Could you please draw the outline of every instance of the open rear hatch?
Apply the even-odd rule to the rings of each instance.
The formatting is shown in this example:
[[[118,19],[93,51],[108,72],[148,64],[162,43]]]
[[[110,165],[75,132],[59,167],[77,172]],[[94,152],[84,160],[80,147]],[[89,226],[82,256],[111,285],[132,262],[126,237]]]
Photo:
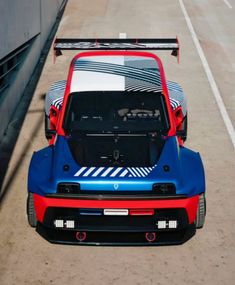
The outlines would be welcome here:
[[[161,152],[164,142],[164,141],[160,136],[152,137],[145,135],[130,135],[126,134],[118,135],[95,135],[72,137],[69,141],[69,146],[75,160],[80,166],[110,167],[150,167],[156,164]]]
[[[91,92],[77,92],[70,95],[64,123],[64,128],[70,138],[68,141],[71,152],[76,162],[81,166],[96,166],[100,167],[119,166],[132,167],[145,166],[147,167],[155,165],[161,152],[164,142],[163,135],[167,133],[169,126],[164,98],[160,92],[136,92],[114,91],[95,91]]]

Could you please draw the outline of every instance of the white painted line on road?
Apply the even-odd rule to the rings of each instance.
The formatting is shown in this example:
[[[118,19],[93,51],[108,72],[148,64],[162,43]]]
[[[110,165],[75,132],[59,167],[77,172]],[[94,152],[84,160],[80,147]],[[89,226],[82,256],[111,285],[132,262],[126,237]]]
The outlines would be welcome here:
[[[122,39],[126,39],[127,38],[127,34],[125,33],[119,33],[119,38]]]
[[[219,90],[212,73],[207,60],[198,39],[187,11],[183,2],[183,0],[179,0],[180,5],[192,37],[194,43],[198,52],[200,58],[209,82],[214,96],[217,104],[218,106],[224,122],[230,137],[234,148],[235,150],[235,131],[231,121],[227,112],[226,108]]]
[[[229,1],[227,0],[223,0],[226,5],[227,5],[229,9],[232,9],[233,8]]]

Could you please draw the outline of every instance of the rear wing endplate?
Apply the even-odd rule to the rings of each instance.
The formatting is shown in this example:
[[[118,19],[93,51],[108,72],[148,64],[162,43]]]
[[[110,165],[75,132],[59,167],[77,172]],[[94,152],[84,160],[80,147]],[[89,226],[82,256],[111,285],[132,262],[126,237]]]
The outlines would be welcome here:
[[[85,39],[63,38],[56,38],[54,42],[54,53],[55,57],[62,55],[62,50],[170,50],[172,51],[171,55],[175,56],[179,59],[179,43],[178,38],[166,38],[152,39],[154,38],[148,39],[135,39],[131,38],[127,39],[107,39],[95,39],[89,38]]]

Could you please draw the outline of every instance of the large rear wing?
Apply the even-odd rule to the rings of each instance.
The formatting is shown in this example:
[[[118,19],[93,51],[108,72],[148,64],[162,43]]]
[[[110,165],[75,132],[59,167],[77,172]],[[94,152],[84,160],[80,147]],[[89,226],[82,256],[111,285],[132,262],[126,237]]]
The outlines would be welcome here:
[[[127,39],[109,39],[111,38],[103,39],[95,39],[89,38],[85,39],[63,38],[56,38],[54,42],[54,51],[55,57],[62,55],[62,50],[170,50],[172,51],[171,55],[175,56],[179,59],[179,43],[178,38],[166,38],[152,39],[154,38],[148,39],[135,39],[131,38]]]

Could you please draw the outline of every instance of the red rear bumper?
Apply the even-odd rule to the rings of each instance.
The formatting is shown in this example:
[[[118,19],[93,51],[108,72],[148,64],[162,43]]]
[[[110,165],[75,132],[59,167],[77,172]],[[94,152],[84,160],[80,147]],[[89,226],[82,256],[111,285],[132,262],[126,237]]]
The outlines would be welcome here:
[[[181,199],[151,200],[96,200],[86,200],[72,199],[54,198],[50,198],[41,196],[34,194],[35,209],[36,213],[37,219],[40,223],[43,223],[44,216],[47,208],[51,207],[62,208],[72,208],[103,209],[158,209],[185,209],[187,213],[188,219],[188,223],[191,224],[195,221],[198,206],[199,196],[194,196],[190,198]]]

